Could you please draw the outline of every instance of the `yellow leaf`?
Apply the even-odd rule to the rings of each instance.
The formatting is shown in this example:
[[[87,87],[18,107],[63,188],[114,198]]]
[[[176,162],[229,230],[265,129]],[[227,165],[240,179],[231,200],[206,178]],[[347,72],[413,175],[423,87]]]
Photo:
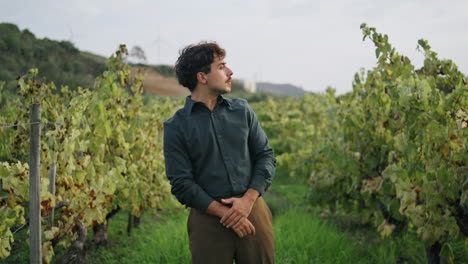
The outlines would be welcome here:
[[[54,251],[53,249],[52,242],[48,241],[48,242],[43,243],[42,247],[43,263],[46,264],[51,263],[51,261],[54,255]]]
[[[45,240],[51,240],[55,238],[56,237],[58,237],[59,233],[59,228],[57,227],[53,227],[49,230],[44,231],[44,236]]]
[[[394,228],[395,230],[395,225],[391,224],[389,224],[385,219],[378,227],[378,231],[383,238],[390,236],[393,232]]]

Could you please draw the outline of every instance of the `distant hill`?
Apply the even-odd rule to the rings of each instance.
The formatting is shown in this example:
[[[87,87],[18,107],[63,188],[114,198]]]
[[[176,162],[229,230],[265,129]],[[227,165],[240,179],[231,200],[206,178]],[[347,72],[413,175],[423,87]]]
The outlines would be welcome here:
[[[16,85],[15,81],[19,75],[25,74],[31,68],[38,68],[41,76],[45,76],[49,81],[53,81],[58,85],[66,84],[72,87],[81,86],[92,85],[95,77],[101,73],[107,68],[104,60],[92,54],[80,51],[71,43],[67,41],[54,41],[46,38],[42,39],[37,39],[33,33],[26,29],[21,32],[15,24],[4,23],[0,23],[0,81],[6,81],[6,90],[14,91]]]
[[[284,95],[301,97],[307,92],[302,89],[302,88],[289,84],[277,84],[266,82],[257,82],[256,85],[257,91],[260,92],[270,93],[276,95]]]
[[[8,23],[0,23],[0,80],[6,83],[5,90],[11,92],[16,91],[16,79],[21,75],[26,73],[31,68],[39,68],[39,76],[43,77],[43,81],[53,81],[57,86],[66,85],[72,88],[80,86],[84,87],[93,85],[95,78],[104,72],[107,68],[106,62],[108,58],[88,52],[79,50],[70,41],[55,41],[47,38],[41,39],[36,38],[34,34],[27,29],[21,31],[16,25]],[[188,90],[179,85],[175,77],[175,73],[172,66],[166,65],[157,65],[131,64],[134,68],[134,72],[142,72],[146,73],[148,79],[143,81],[145,91],[149,93],[155,93],[159,95],[186,95]]]
[[[154,67],[148,67],[141,65],[133,68],[132,71],[133,74],[142,74],[145,76],[143,82],[143,86],[146,93],[150,93],[165,96],[174,96],[189,95],[190,93],[188,89],[180,85],[175,77],[161,75]]]

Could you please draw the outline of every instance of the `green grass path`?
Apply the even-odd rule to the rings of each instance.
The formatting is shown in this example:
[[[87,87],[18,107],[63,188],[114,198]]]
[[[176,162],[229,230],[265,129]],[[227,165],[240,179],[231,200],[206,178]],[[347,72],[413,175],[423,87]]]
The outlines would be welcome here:
[[[288,184],[279,182],[273,184],[265,197],[273,212],[277,263],[301,263],[334,263],[425,263],[424,255],[422,246],[402,239],[394,241],[390,240],[382,241],[374,239],[370,241],[357,240],[348,232],[341,230],[317,216],[316,210],[309,206],[306,201],[307,187],[299,184]],[[93,251],[88,256],[88,263],[116,264],[129,263],[190,263],[190,257],[186,227],[186,220],[188,211],[175,202],[162,210],[149,212],[143,216],[140,228],[134,230],[130,236],[125,233],[127,217],[126,213],[119,213],[110,222],[110,243],[106,246]]]

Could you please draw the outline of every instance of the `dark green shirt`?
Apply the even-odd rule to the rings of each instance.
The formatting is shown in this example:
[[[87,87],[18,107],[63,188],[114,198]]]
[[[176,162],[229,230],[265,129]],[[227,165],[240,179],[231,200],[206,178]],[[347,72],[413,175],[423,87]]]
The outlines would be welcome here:
[[[272,148],[269,146],[267,137],[260,125],[255,113],[244,99],[231,99],[220,96],[216,105],[212,112],[201,102],[197,102],[187,96],[184,107],[176,112],[173,117],[164,122],[164,152],[166,168],[166,174],[172,187],[172,192],[181,203],[205,212],[210,203],[221,198],[231,197],[244,194],[249,188],[255,189],[262,195],[270,185],[275,172],[276,162]]]

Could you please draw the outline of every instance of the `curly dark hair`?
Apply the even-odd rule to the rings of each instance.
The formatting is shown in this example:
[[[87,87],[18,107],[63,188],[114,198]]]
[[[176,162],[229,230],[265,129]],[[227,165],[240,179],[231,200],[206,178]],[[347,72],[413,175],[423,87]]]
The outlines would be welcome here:
[[[175,69],[176,75],[180,84],[188,89],[192,92],[195,88],[197,84],[197,73],[199,72],[210,73],[210,65],[214,60],[216,55],[220,58],[224,58],[226,54],[225,50],[219,46],[216,42],[201,42],[197,44],[190,45],[182,49],[178,58],[175,65]]]

